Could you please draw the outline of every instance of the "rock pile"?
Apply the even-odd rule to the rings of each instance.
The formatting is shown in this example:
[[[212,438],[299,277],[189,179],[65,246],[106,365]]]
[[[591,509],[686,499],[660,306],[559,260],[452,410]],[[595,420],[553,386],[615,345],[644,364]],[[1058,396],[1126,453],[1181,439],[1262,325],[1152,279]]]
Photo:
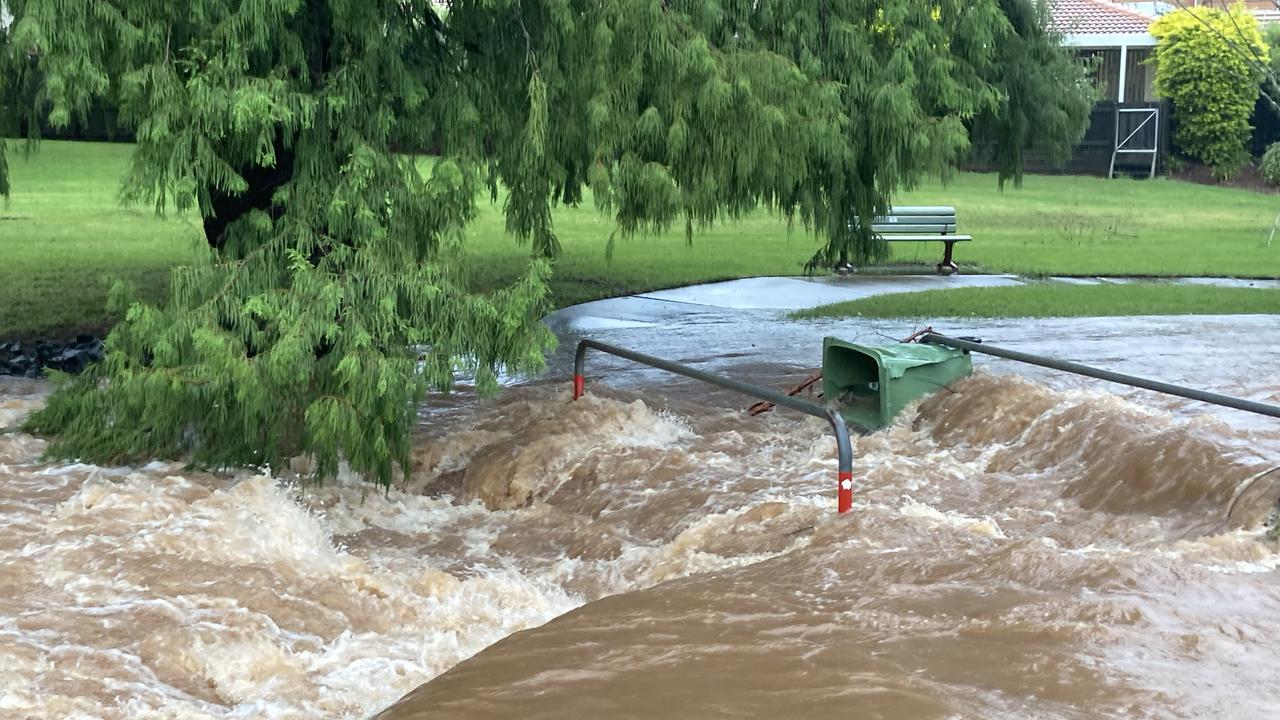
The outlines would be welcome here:
[[[45,369],[52,369],[74,374],[80,373],[92,363],[100,361],[105,357],[102,340],[90,335],[80,335],[71,343],[54,343],[43,341],[25,344],[14,341],[0,344],[0,376],[7,375],[23,376],[32,378],[39,377]]]

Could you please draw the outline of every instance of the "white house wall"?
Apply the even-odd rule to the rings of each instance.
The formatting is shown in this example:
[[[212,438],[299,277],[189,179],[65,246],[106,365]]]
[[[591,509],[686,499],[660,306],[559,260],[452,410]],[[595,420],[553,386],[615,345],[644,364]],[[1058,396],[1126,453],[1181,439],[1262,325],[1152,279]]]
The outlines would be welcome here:
[[[1135,33],[1131,34],[1071,34],[1063,36],[1064,44],[1071,47],[1097,49],[1107,49],[1123,47],[1155,47],[1157,43],[1156,39],[1148,33]]]

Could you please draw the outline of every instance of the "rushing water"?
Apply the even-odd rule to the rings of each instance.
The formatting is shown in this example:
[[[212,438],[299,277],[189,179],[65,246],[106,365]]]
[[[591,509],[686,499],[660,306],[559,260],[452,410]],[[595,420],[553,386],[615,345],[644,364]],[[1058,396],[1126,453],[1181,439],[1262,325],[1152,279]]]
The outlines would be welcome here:
[[[753,419],[739,412],[750,401],[593,356],[589,397],[570,404],[566,364],[576,330],[566,325],[550,378],[515,385],[494,402],[459,396],[425,414],[414,474],[390,493],[352,479],[312,489],[259,473],[201,473],[168,462],[124,469],[41,462],[42,441],[19,433],[0,434],[0,718],[361,718],[383,711],[385,718],[805,717],[809,718],[1262,717],[1280,708],[1280,555],[1261,529],[1280,492],[1279,423],[998,363],[907,412],[892,429],[856,440],[854,513],[834,514],[835,447],[822,421],[779,412]],[[986,327],[989,340],[1272,402],[1280,401],[1275,318],[1007,323]],[[868,339],[903,328],[776,323],[763,316],[735,320],[710,311],[675,323],[649,317],[592,334],[778,386],[803,375],[826,331]],[[0,427],[11,426],[42,402],[43,384],[12,380],[0,387]]]

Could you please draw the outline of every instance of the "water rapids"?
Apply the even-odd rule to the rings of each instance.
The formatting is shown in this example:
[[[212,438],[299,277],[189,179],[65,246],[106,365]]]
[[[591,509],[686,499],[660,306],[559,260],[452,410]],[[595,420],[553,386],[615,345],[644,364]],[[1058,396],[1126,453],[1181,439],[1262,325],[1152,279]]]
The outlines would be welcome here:
[[[747,418],[734,398],[673,382],[659,395],[597,382],[587,399],[570,404],[568,383],[543,380],[514,387],[493,403],[463,399],[425,426],[412,476],[388,493],[351,478],[319,489],[256,472],[204,473],[166,462],[120,469],[41,461],[42,441],[17,432],[0,435],[0,717],[13,718],[579,718],[732,717],[1041,718],[1266,716],[1280,706],[1280,556],[1262,526],[1280,494],[1280,431],[1275,425],[1239,423],[1212,412],[1011,374],[1003,369],[982,371],[906,413],[893,428],[856,440],[857,499],[851,516],[834,513],[835,452],[824,423],[783,413]],[[13,380],[0,387],[0,427],[12,427],[43,401],[44,384]],[[1275,370],[1256,365],[1255,399],[1280,396]],[[778,386],[801,368],[743,367]]]

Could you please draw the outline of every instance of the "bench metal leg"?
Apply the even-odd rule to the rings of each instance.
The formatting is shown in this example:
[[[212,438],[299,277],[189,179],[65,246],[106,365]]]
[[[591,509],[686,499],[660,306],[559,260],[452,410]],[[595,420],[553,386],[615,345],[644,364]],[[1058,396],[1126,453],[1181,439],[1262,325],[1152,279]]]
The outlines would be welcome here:
[[[854,271],[855,267],[848,261],[848,253],[846,249],[841,249],[839,259],[833,268],[833,271],[840,275],[846,275]]]
[[[957,265],[953,260],[953,249],[954,241],[948,241],[944,240],[944,259],[936,266],[938,274],[947,275],[956,274],[960,271]]]

